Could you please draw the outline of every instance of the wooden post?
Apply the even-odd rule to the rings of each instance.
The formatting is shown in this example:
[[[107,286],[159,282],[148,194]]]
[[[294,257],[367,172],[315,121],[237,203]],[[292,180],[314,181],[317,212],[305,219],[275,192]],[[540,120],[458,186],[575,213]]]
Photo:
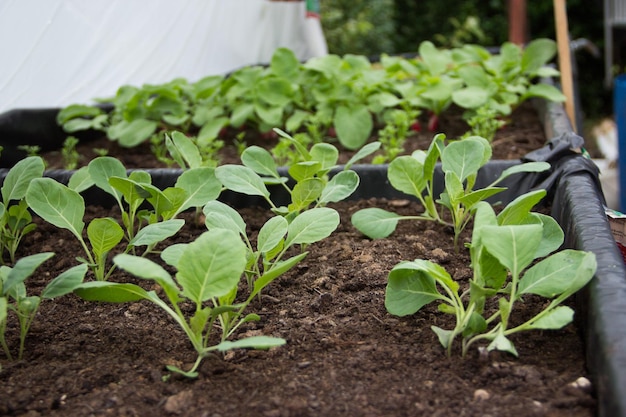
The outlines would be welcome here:
[[[566,96],[565,109],[575,133],[577,129],[575,106],[573,90],[572,68],[571,61],[568,22],[566,10],[566,0],[554,0],[554,9],[558,50],[559,68],[561,75],[561,87],[564,94]]]
[[[508,0],[508,14],[509,36],[509,41],[518,45],[523,45],[526,43],[527,23],[526,0]]]

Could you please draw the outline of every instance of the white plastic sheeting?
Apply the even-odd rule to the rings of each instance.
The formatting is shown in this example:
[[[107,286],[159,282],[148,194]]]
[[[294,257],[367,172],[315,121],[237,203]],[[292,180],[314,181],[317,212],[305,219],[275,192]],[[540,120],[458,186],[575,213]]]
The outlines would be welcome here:
[[[181,76],[192,82],[208,75],[223,74],[245,65],[267,63],[277,47],[288,47],[302,60],[326,54],[327,50],[319,19],[307,16],[305,2],[275,2],[261,0],[0,0],[0,113],[17,108],[59,107],[74,103],[91,103],[93,98],[113,96],[120,86],[127,84],[137,85],[166,82]]]

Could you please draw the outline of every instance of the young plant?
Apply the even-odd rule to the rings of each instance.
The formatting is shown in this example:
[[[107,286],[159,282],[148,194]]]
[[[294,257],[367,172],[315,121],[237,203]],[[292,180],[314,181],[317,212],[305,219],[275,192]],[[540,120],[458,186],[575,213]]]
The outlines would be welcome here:
[[[223,165],[215,169],[215,175],[226,188],[233,191],[264,198],[274,212],[287,217],[289,221],[311,206],[316,207],[323,207],[329,203],[341,201],[351,195],[359,185],[359,178],[355,171],[348,169],[358,160],[376,151],[380,145],[377,141],[367,145],[354,155],[341,171],[330,179],[328,175],[331,169],[335,167],[338,159],[338,150],[332,145],[325,143],[314,144],[309,151],[280,129],[274,129],[277,133],[293,143],[304,161],[296,163],[288,168],[289,175],[296,182],[292,189],[287,183],[288,179],[280,175],[277,165],[271,154],[266,150],[257,146],[248,147],[241,156],[242,165]],[[279,184],[289,193],[290,203],[286,206],[277,206],[271,199],[266,184]]]
[[[42,177],[44,169],[44,165],[43,161],[40,157],[32,156],[21,160],[10,169],[5,178],[1,190],[2,200],[0,204],[0,261],[4,262],[4,252],[6,251],[9,255],[10,262],[14,264],[16,252],[24,235],[29,233],[34,230],[36,226],[32,221],[32,217],[28,209],[28,206],[24,198],[29,184],[31,180]]]
[[[32,275],[41,264],[52,257],[53,253],[46,252],[28,256],[18,260],[13,267],[0,266],[0,343],[6,356],[10,360],[14,359],[6,339],[6,331],[9,313],[13,313],[17,318],[19,325],[19,345],[17,359],[22,359],[25,347],[25,340],[31,325],[35,318],[39,307],[42,300],[55,298],[72,292],[83,280],[87,269],[87,265],[78,265],[64,272],[47,284],[40,296],[28,295],[26,291],[25,280]]]
[[[506,189],[496,185],[513,174],[524,172],[540,172],[550,168],[549,163],[537,162],[522,163],[504,170],[497,179],[484,188],[474,190],[479,170],[491,159],[491,148],[486,139],[476,136],[453,142],[444,146],[444,134],[437,134],[427,152],[417,151],[411,156],[401,156],[390,163],[388,173],[389,182],[396,189],[418,199],[425,209],[424,214],[413,216],[403,216],[381,209],[373,208],[363,209],[354,213],[351,220],[354,226],[365,235],[374,239],[386,237],[393,233],[399,220],[430,220],[454,227],[454,246],[458,248],[458,238],[471,218],[475,205]],[[435,168],[439,158],[444,176],[444,189],[439,198],[435,200],[434,190]],[[439,212],[437,206],[447,209],[451,217],[451,223],[447,222]]]
[[[142,279],[153,281],[162,288],[165,299],[160,298],[153,290],[147,291],[136,284],[108,282],[88,282],[78,287],[74,292],[85,300],[111,302],[127,302],[147,300],[157,305],[180,326],[196,351],[198,357],[190,370],[183,370],[173,365],[168,365],[167,369],[191,378],[199,376],[197,370],[203,358],[215,351],[222,352],[238,348],[266,349],[284,344],[284,339],[266,336],[254,336],[231,341],[227,340],[238,325],[246,322],[259,320],[259,315],[252,313],[242,316],[243,312],[258,292],[274,278],[267,275],[262,279],[257,280],[254,288],[244,301],[235,303],[238,285],[247,263],[245,245],[235,232],[223,229],[215,229],[204,233],[191,243],[178,245],[162,254],[168,263],[176,268],[177,272],[174,278],[161,266],[147,259],[126,254],[118,255],[114,258],[115,265]],[[219,318],[231,314],[237,315],[237,324],[226,334],[222,330],[222,335],[216,343],[212,333]],[[186,302],[192,304],[194,309],[191,317],[186,317],[180,305]],[[276,276],[283,272],[275,271]]]
[[[152,185],[150,175],[144,171],[134,171],[127,177],[124,167],[115,158],[103,157],[91,162],[87,170],[78,170],[70,180],[69,187],[48,178],[41,178],[32,181],[26,193],[26,200],[30,208],[43,219],[55,226],[69,230],[80,243],[87,257],[80,260],[91,267],[97,280],[106,280],[115,268],[107,268],[106,262],[109,253],[126,237],[127,243],[124,253],[133,252],[139,247],[144,246],[143,256],[153,252],[158,243],[178,232],[185,222],[174,217],[190,208],[201,206],[218,196],[221,190],[220,184],[216,181],[211,168],[199,168],[186,171],[179,177],[174,187],[169,187],[163,191]],[[90,246],[83,238],[85,202],[78,192],[94,184],[115,198],[121,211],[124,229],[112,218],[99,218],[92,220],[87,228],[87,236]],[[151,205],[152,209],[142,208],[146,201]]]
[[[68,136],[63,143],[61,151],[64,167],[67,170],[75,170],[77,167],[80,159],[80,155],[76,149],[76,147],[79,142],[77,138],[72,136]]]
[[[432,301],[439,302],[439,311],[455,316],[455,327],[449,330],[431,326],[448,355],[451,355],[455,338],[461,337],[461,353],[464,357],[472,345],[480,340],[489,342],[487,349],[505,351],[517,356],[517,351],[509,337],[515,333],[536,329],[560,329],[571,322],[574,314],[572,308],[560,304],[590,281],[596,271],[596,262],[594,253],[572,250],[564,250],[554,253],[563,243],[563,233],[556,221],[548,216],[529,211],[545,194],[545,190],[541,190],[520,196],[512,202],[498,216],[487,202],[478,202],[470,250],[473,275],[468,286],[461,291],[460,286],[442,266],[429,261],[420,259],[402,262],[395,266],[389,274],[384,304],[391,314],[402,316],[413,314]],[[520,324],[513,324],[515,304],[531,294],[547,298],[549,301],[542,311]],[[495,311],[487,306],[495,305]]]

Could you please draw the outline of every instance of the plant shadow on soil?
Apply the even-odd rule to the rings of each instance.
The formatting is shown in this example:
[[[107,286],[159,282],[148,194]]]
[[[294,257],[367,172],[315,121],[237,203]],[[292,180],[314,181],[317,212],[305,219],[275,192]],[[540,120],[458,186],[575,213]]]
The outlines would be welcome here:
[[[404,214],[421,213],[421,207],[412,201],[371,200],[333,204],[341,215],[341,225],[331,237],[312,245],[306,260],[268,286],[261,301],[250,306],[262,319],[239,330],[238,336],[261,334],[286,338],[287,345],[267,351],[238,350],[205,358],[196,381],[168,375],[164,365],[189,366],[196,356],[181,330],[160,310],[148,302],[120,304],[88,303],[72,295],[43,302],[27,339],[24,360],[11,362],[1,358],[0,416],[132,416],[165,415],[220,417],[225,415],[278,417],[321,416],[593,416],[596,408],[594,394],[568,385],[580,377],[587,376],[580,330],[576,322],[559,331],[536,331],[511,337],[521,357],[492,352],[486,359],[474,351],[466,358],[446,356],[430,326],[450,327],[453,321],[430,305],[411,317],[400,318],[388,315],[383,304],[388,271],[399,261],[423,258],[440,263],[460,283],[472,277],[466,248],[456,255],[452,246],[453,236],[441,227],[427,222],[402,222],[390,238],[371,241],[350,226],[350,215],[362,207],[380,207]],[[45,251],[57,252],[27,282],[29,293],[38,294],[48,281],[75,264],[81,249],[72,234],[35,219],[39,227],[25,238],[18,257]],[[533,108],[524,105],[515,111],[516,121],[496,134],[493,159],[515,159],[543,145],[546,138]],[[120,158],[127,168],[152,167],[146,147],[124,151]],[[241,211],[253,237],[269,215],[264,208],[248,208]],[[207,228],[193,224],[191,214],[185,214],[186,226],[166,244],[191,241]],[[530,297],[519,305],[518,320],[537,313],[544,302]],[[468,129],[457,119],[443,117],[440,126],[452,138]],[[407,141],[407,153],[430,142],[433,134],[421,132]],[[89,206],[85,220],[105,216],[120,217],[115,210]],[[148,284],[117,270],[111,280],[134,282],[149,289]],[[18,332],[12,319],[7,332],[10,346],[17,347]],[[98,143],[81,144],[85,156]],[[470,228],[461,238],[468,242]],[[225,156],[224,164],[237,156]]]

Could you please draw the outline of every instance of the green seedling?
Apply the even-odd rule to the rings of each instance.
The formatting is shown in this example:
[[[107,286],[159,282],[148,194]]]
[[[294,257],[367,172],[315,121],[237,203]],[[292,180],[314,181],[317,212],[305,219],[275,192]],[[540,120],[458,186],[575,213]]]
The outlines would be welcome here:
[[[22,359],[25,347],[25,340],[31,325],[35,318],[39,307],[42,300],[56,298],[72,292],[83,280],[87,269],[87,265],[78,265],[62,273],[47,284],[40,296],[28,295],[24,283],[42,263],[51,258],[55,254],[47,252],[28,256],[17,261],[13,267],[0,266],[0,344],[9,361],[13,358],[5,337],[9,313],[13,313],[17,318],[19,325],[19,345],[17,359]]]
[[[256,294],[275,277],[267,275],[256,281],[255,287],[244,301],[235,303],[238,285],[247,263],[245,245],[235,232],[222,229],[214,229],[204,233],[191,243],[178,245],[162,253],[163,258],[178,271],[174,278],[161,266],[147,259],[125,254],[118,255],[113,259],[116,265],[142,279],[153,281],[162,288],[165,300],[159,297],[155,291],[147,291],[135,284],[107,282],[88,282],[77,288],[74,293],[87,300],[119,303],[146,300],[157,305],[175,321],[184,332],[197,353],[197,358],[190,370],[183,370],[173,365],[166,366],[168,370],[192,378],[198,377],[198,367],[204,357],[214,352],[222,352],[239,348],[266,349],[284,344],[284,339],[266,336],[254,336],[231,341],[227,339],[240,324],[261,319],[255,313],[242,314]],[[212,336],[213,331],[220,319],[226,316],[238,322],[227,332],[222,328],[222,335],[217,342]],[[194,306],[193,314],[188,319],[179,306],[186,301]],[[274,271],[277,276],[284,272]]]
[[[1,190],[2,200],[0,203],[0,243],[1,251],[0,258],[4,258],[4,252],[7,251],[11,263],[15,262],[16,252],[24,235],[33,231],[36,227],[32,220],[25,198],[26,191],[31,180],[42,177],[44,170],[44,162],[40,157],[34,156],[25,158],[20,161],[10,169],[5,178]]]
[[[537,329],[560,329],[571,322],[574,312],[570,307],[560,305],[570,296],[586,285],[592,278],[596,269],[596,261],[593,253],[567,249],[553,253],[563,242],[563,233],[556,221],[550,217],[529,211],[545,194],[543,190],[526,194],[513,201],[498,216],[487,202],[478,202],[470,250],[473,275],[468,287],[461,291],[459,283],[440,265],[426,260],[404,261],[395,266],[389,274],[384,304],[391,314],[402,316],[413,314],[431,302],[439,302],[439,311],[455,316],[455,327],[449,330],[431,326],[448,355],[451,355],[455,339],[461,336],[461,353],[464,357],[472,345],[480,341],[488,342],[487,351],[498,350],[518,355],[510,336],[516,333]],[[511,325],[515,305],[531,294],[543,297],[549,300],[541,312],[517,325]],[[486,305],[495,305],[495,312]]]
[[[258,146],[248,147],[241,156],[242,165],[224,165],[216,168],[215,174],[219,181],[229,190],[250,195],[260,196],[266,200],[274,212],[285,216],[290,220],[309,207],[323,207],[329,203],[341,201],[350,196],[357,189],[359,182],[359,177],[350,167],[358,160],[376,151],[380,145],[376,142],[365,146],[351,158],[342,171],[329,179],[328,175],[331,169],[337,166],[338,150],[332,145],[325,143],[314,144],[309,151],[280,129],[274,129],[278,134],[293,142],[303,160],[289,167],[288,172],[291,177],[296,183],[292,188],[287,184],[288,179],[279,174],[276,162],[268,151]],[[289,194],[292,201],[286,206],[278,206],[271,200],[269,191],[265,184],[280,184]]]
[[[63,143],[61,151],[63,162],[64,168],[67,170],[75,170],[78,166],[80,155],[76,149],[77,144],[78,145],[79,141],[76,137],[68,136]]]
[[[423,214],[412,216],[403,216],[381,209],[373,208],[363,209],[355,212],[351,219],[354,226],[365,235],[373,239],[383,238],[392,234],[400,220],[423,220],[434,221],[453,227],[455,247],[458,247],[458,238],[472,217],[475,206],[480,202],[506,189],[496,185],[513,174],[524,172],[541,172],[550,168],[549,163],[539,162],[522,163],[504,170],[497,179],[484,188],[474,190],[479,170],[491,159],[491,148],[487,140],[476,136],[453,142],[445,147],[443,134],[437,134],[427,151],[416,151],[410,156],[400,156],[389,164],[388,177],[392,186],[396,189],[418,199],[425,209]],[[437,161],[441,159],[441,168],[444,174],[444,189],[437,200],[434,194],[434,174]],[[451,217],[451,223],[447,222],[439,212],[438,207],[446,208]]]

